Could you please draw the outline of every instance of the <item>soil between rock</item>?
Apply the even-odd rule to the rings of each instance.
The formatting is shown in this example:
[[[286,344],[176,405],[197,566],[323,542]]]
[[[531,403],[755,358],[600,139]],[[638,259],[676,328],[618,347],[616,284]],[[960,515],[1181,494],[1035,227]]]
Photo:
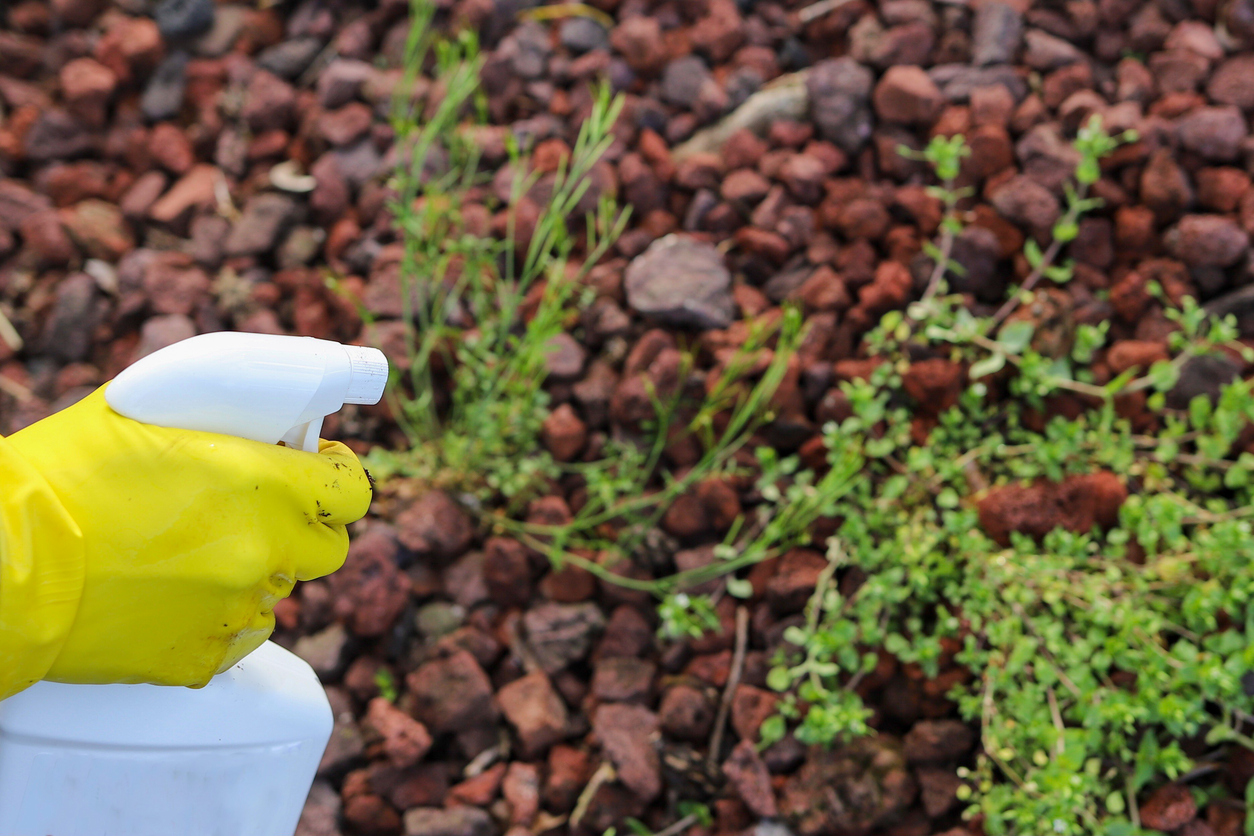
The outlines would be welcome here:
[[[644,374],[657,379],[675,366],[677,331],[694,335],[710,356],[739,338],[733,321],[796,300],[812,330],[786,392],[788,430],[770,438],[797,450],[843,408],[836,382],[867,372],[858,341],[879,316],[916,298],[929,268],[920,250],[942,217],[920,165],[896,153],[938,134],[964,133],[976,149],[959,180],[975,189],[974,219],[954,249],[972,305],[991,309],[1029,268],[1017,254],[1026,236],[1048,234],[1074,161],[1067,139],[1091,112],[1142,137],[1112,156],[1096,189],[1107,206],[1085,219],[1071,248],[1077,278],[1029,309],[1041,338],[1065,339],[1077,323],[1109,321],[1113,340],[1096,368],[1109,376],[1162,355],[1170,326],[1146,285],[1157,280],[1172,299],[1190,293],[1254,331],[1249,235],[1254,233],[1254,144],[1249,135],[1254,8],[1245,0],[928,3],[924,0],[853,0],[803,24],[805,2],[592,0],[615,21],[608,31],[589,15],[539,22],[518,17],[530,0],[444,0],[439,21],[478,29],[488,53],[483,78],[493,125],[482,132],[486,160],[500,164],[509,129],[557,152],[569,147],[590,104],[588,83],[604,75],[628,98],[598,184],[635,206],[633,225],[593,276],[598,298],[553,357],[554,408],[543,441],[559,461],[579,460],[603,434],[648,417]],[[381,493],[340,574],[304,585],[277,609],[278,639],[315,665],[336,711],[336,727],[298,833],[310,835],[562,833],[586,789],[578,833],[598,834],[632,815],[661,830],[682,798],[711,803],[714,833],[779,833],[775,811],[799,834],[976,834],[959,820],[954,767],[969,762],[975,738],[942,695],[956,668],[931,682],[889,660],[861,685],[880,734],[834,752],[808,751],[789,738],[759,753],[747,745],[775,704],[763,680],[773,637],[799,613],[823,560],[801,549],[761,568],[746,662],[714,775],[705,768],[707,742],[731,664],[731,634],[661,647],[648,601],[599,584],[576,568],[553,574],[514,540],[481,538],[453,498],[400,485]],[[0,12],[0,302],[25,346],[0,341],[0,432],[7,434],[70,404],[144,354],[196,333],[232,328],[398,346],[397,241],[385,206],[393,137],[386,117],[408,26],[405,1],[304,0],[265,7],[207,0],[22,0]],[[1097,473],[1091,479],[1005,491],[981,504],[981,522],[993,537],[1087,523],[1116,509],[1123,497]],[[687,548],[674,562],[697,561],[741,506],[734,487],[711,484],[667,515],[663,526]],[[1241,821],[1216,804],[1199,814],[1187,789],[1167,784],[1141,810],[1145,824],[1190,833],[1237,834]],[[405,443],[385,407],[344,410],[324,430],[359,450]],[[927,413],[958,393],[962,370],[934,358],[914,365],[905,384]],[[713,151],[685,142],[755,95],[756,116]],[[1172,395],[1178,403],[1248,370],[1235,361],[1209,360]],[[311,181],[282,192],[270,174],[282,162]],[[395,709],[378,699],[385,682],[399,691]],[[328,267],[354,299],[327,290]],[[375,321],[363,329],[357,301]],[[561,512],[566,497],[541,500]]]

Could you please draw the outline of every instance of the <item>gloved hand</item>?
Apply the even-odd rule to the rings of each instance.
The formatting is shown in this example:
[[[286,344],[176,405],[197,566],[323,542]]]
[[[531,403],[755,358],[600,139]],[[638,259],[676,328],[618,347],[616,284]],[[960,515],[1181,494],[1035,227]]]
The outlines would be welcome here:
[[[11,436],[5,443],[46,481],[81,536],[83,585],[71,625],[44,678],[75,683],[147,683],[201,686],[263,643],[274,629],[273,606],[291,591],[295,580],[314,579],[340,568],[348,551],[345,525],[365,515],[372,495],[367,475],[353,453],[341,443],[321,441],[318,455],[223,435],[145,425],[119,415],[106,404],[103,387],[84,400]],[[3,613],[5,575],[0,573],[0,617],[13,623],[15,612]],[[4,625],[0,623],[0,662],[3,658]]]

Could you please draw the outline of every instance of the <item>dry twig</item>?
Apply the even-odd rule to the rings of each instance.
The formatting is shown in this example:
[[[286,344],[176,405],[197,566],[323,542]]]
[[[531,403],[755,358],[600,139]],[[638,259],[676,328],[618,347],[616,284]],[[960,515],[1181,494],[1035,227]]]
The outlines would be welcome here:
[[[748,626],[748,609],[742,605],[736,609],[735,643],[731,668],[716,717],[707,755],[707,770],[712,774],[717,767],[726,724],[735,690],[741,678],[746,653]]]

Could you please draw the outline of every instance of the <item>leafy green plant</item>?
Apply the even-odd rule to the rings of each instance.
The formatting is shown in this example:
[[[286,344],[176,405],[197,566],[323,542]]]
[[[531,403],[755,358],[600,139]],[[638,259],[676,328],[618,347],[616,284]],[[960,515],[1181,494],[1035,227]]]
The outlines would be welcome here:
[[[571,150],[545,182],[546,195],[525,241],[520,237],[517,208],[541,180],[524,149],[508,141],[512,179],[505,234],[499,238],[472,231],[464,210],[487,175],[480,170],[479,149],[464,127],[479,93],[480,58],[476,37],[464,31],[454,40],[435,39],[430,32],[435,7],[427,0],[416,0],[405,62],[406,78],[398,87],[393,123],[402,157],[392,181],[397,197],[391,207],[404,250],[399,275],[410,373],[393,392],[412,449],[404,456],[379,456],[371,463],[384,474],[400,473],[481,496],[524,497],[558,470],[549,457],[535,453],[548,402],[543,387],[552,341],[576,315],[585,277],[625,228],[629,213],[616,207],[611,194],[600,195],[596,210],[579,219],[578,210],[592,186],[591,172],[611,143],[610,131],[624,104],[603,85],[596,91],[593,106]],[[413,92],[421,67],[432,62],[437,99],[415,102]]]

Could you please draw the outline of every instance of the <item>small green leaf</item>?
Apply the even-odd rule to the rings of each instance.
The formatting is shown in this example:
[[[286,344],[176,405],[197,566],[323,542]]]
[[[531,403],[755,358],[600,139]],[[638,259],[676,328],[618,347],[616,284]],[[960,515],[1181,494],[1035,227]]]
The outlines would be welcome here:
[[[791,687],[793,679],[792,675],[788,668],[783,666],[777,666],[769,669],[766,680],[768,687],[777,692],[782,692],[787,690]]]
[[[1169,361],[1161,361],[1154,362],[1149,371],[1148,376],[1155,389],[1162,392],[1170,391],[1179,380],[1179,367]]]
[[[1024,255],[1030,267],[1034,269],[1039,268],[1044,259],[1042,250],[1034,239],[1029,238],[1025,242],[1023,248]]]
[[[993,353],[988,356],[972,364],[968,373],[972,379],[978,379],[998,372],[1005,366],[1006,358],[1004,354],[998,353]]]
[[[728,594],[739,599],[747,599],[751,597],[753,593],[753,587],[750,580],[732,577],[727,579],[726,584]]]
[[[1010,354],[1019,354],[1030,344],[1034,331],[1034,323],[1024,320],[1017,320],[1004,325],[998,334],[997,342]]]
[[[759,728],[759,733],[760,743],[762,747],[768,746],[780,740],[785,736],[787,730],[785,718],[778,714],[774,714],[763,721]]]

